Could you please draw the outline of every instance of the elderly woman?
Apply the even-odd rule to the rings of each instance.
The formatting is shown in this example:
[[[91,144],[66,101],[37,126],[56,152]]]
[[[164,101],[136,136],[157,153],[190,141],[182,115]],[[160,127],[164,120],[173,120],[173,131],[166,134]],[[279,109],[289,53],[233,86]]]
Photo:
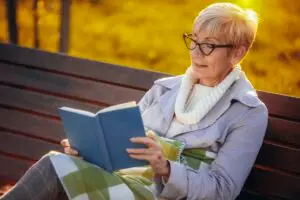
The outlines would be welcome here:
[[[148,137],[132,138],[132,142],[146,144],[148,149],[126,149],[132,158],[149,161],[153,175],[153,187],[146,188],[153,194],[153,199],[159,198],[172,199],[209,199],[213,200],[222,199],[234,199],[238,196],[249,173],[254,163],[259,150],[262,144],[267,125],[268,112],[266,107],[257,96],[255,91],[239,64],[250,48],[255,38],[258,24],[255,13],[241,8],[233,4],[227,3],[217,3],[209,6],[200,12],[196,18],[191,33],[183,35],[185,43],[190,53],[191,63],[184,75],[157,80],[152,87],[145,95],[139,103],[145,127],[155,132],[161,137],[175,140],[184,144],[184,149],[201,149],[205,159],[211,159],[211,162],[204,162],[196,168],[191,167],[188,163],[168,159],[163,152],[162,146],[157,142],[157,138],[152,135]],[[27,199],[41,199],[66,198],[65,192],[62,188],[47,156],[34,165],[3,199]],[[76,156],[77,152],[68,146],[68,141],[64,140],[65,153]],[[128,199],[122,189],[119,195],[112,195],[108,199]],[[148,199],[136,196],[131,199]]]

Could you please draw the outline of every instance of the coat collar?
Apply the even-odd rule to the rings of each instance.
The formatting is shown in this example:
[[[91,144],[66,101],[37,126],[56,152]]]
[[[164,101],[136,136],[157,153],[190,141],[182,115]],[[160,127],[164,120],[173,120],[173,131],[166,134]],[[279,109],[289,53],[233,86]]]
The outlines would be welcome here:
[[[242,71],[238,78],[233,84],[227,91],[219,101],[208,113],[199,123],[192,125],[187,125],[183,132],[187,132],[208,127],[216,121],[231,105],[234,100],[238,101],[243,104],[249,107],[255,107],[262,103],[257,96],[257,94],[255,90],[246,76]],[[175,103],[176,97],[179,91],[180,86],[183,75],[179,75],[181,76],[170,77],[157,80],[155,83],[167,89],[167,91],[162,95],[158,101],[159,106],[167,123],[166,127],[164,131],[165,132],[167,131],[172,121],[174,115]]]

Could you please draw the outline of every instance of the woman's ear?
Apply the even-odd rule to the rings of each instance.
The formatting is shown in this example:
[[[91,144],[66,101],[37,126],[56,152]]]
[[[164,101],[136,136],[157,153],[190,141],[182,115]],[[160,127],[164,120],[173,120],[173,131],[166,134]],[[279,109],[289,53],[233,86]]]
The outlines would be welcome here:
[[[238,47],[233,50],[231,57],[231,63],[233,66],[236,65],[241,62],[245,55],[246,55],[247,49],[244,45],[242,45]]]

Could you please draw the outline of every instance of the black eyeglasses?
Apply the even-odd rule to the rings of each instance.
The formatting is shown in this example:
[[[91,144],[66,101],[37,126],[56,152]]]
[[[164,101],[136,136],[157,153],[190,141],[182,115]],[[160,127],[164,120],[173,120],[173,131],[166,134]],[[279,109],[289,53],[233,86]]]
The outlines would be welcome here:
[[[217,48],[233,48],[233,45],[229,44],[219,45],[220,44],[204,43],[198,43],[197,41],[192,38],[192,34],[183,33],[183,38],[187,47],[189,50],[193,50],[198,46],[200,51],[201,51],[203,55],[208,56]]]

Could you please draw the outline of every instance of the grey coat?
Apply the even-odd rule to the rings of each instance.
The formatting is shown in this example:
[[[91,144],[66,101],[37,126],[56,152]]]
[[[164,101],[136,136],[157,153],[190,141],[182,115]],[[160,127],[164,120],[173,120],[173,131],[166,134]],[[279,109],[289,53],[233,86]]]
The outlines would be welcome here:
[[[194,125],[186,125],[178,131],[178,135],[174,138],[185,142],[187,148],[193,148],[197,147],[208,148],[217,155],[215,161],[207,168],[203,168],[195,170],[183,164],[175,162],[170,162],[171,170],[169,180],[165,185],[159,179],[155,180],[156,184],[156,192],[159,197],[169,199],[179,199],[186,198],[189,200],[195,199],[216,200],[222,199],[227,200],[235,199],[240,192],[247,177],[251,170],[263,141],[266,130],[268,118],[268,112],[266,107],[262,101],[258,98],[256,92],[243,72],[239,78],[227,91],[219,101],[199,123]],[[168,137],[168,131],[171,123],[174,117],[174,109],[175,101],[181,82],[182,76],[176,76],[157,80],[152,87],[139,102],[140,107],[145,126],[159,133],[163,136]]]

